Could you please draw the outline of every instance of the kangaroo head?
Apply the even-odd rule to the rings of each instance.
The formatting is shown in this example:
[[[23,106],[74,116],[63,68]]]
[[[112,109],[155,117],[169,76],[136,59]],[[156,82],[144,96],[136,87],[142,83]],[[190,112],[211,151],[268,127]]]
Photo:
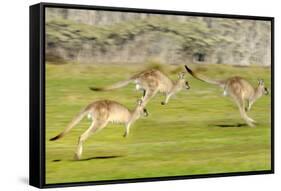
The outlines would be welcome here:
[[[264,81],[263,79],[259,79],[258,82],[258,87],[257,88],[258,92],[259,92],[263,95],[268,95],[269,93],[268,89],[267,88],[266,86],[265,88]]]
[[[141,115],[142,116],[148,117],[147,116],[149,115],[147,110],[143,104],[143,102],[140,98],[137,102],[136,110],[135,111]]]
[[[183,77],[185,77],[185,73],[184,72],[180,72],[178,75],[178,79],[179,78],[177,82],[178,85],[182,88],[190,89],[190,87],[188,81]]]

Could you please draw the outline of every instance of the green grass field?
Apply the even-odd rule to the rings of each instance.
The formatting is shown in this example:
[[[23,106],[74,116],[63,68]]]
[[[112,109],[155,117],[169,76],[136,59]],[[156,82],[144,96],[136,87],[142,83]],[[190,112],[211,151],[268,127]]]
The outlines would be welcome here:
[[[90,102],[101,99],[108,99],[115,100],[132,109],[135,107],[137,98],[141,97],[141,92],[137,92],[133,85],[111,92],[94,92],[89,90],[88,86],[105,86],[124,79],[150,66],[136,65],[125,66],[119,65],[94,65],[72,64],[57,65],[46,64],[46,183],[50,184],[55,183],[136,178],[202,174],[267,170],[271,169],[270,149],[271,145],[270,134],[270,115],[271,107],[270,96],[264,96],[254,104],[248,115],[258,122],[257,128],[237,125],[244,123],[240,116],[235,104],[227,97],[222,96],[223,91],[217,87],[199,81],[188,75],[186,76],[191,86],[191,90],[184,90],[171,99],[168,105],[163,106],[159,103],[165,98],[160,93],[148,104],[147,108],[150,115],[146,118],[142,118],[132,125],[130,134],[128,138],[123,138],[124,125],[111,124],[103,130],[89,138],[84,145],[83,157],[81,161],[74,161],[73,156],[79,136],[89,127],[90,123],[86,118],[68,134],[63,139],[53,142],[47,141],[52,137],[60,133],[77,113]],[[270,69],[258,67],[238,67],[219,65],[189,65],[193,68],[208,76],[220,79],[235,75],[243,76],[257,86],[257,78],[264,78],[266,86],[270,87]],[[177,79],[177,72],[184,71],[183,66],[164,66],[154,65],[161,69],[173,79]]]

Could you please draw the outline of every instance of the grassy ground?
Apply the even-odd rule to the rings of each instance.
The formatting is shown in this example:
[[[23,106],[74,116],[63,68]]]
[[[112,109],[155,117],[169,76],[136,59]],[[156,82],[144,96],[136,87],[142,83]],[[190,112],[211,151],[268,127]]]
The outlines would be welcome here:
[[[159,103],[164,99],[160,93],[148,104],[149,117],[138,120],[131,128],[131,133],[128,138],[123,138],[124,126],[113,124],[88,139],[84,145],[83,160],[74,162],[73,156],[78,138],[88,127],[90,122],[85,119],[61,140],[54,142],[46,141],[46,183],[54,183],[88,181],[151,177],[233,172],[264,170],[270,169],[270,110],[271,106],[270,96],[265,96],[256,102],[249,115],[259,123],[255,129],[245,126],[237,127],[237,124],[243,124],[237,109],[233,102],[228,98],[222,96],[222,90],[214,86],[209,85],[187,76],[191,89],[182,91],[164,107]],[[116,100],[130,108],[134,108],[137,98],[141,97],[141,92],[137,92],[133,85],[111,92],[95,92],[88,90],[89,86],[99,86],[108,85],[119,80],[125,79],[131,75],[142,70],[144,66],[83,65],[75,64],[56,65],[46,64],[46,140],[56,135],[64,129],[69,122],[84,106],[93,101],[101,99],[109,99]],[[257,84],[256,78],[263,78],[266,84],[270,87],[270,69],[257,67],[243,68],[219,65],[191,65],[203,74],[220,79],[238,74],[246,78],[253,84]],[[176,80],[177,74],[184,66],[157,66],[162,69],[172,78]]]

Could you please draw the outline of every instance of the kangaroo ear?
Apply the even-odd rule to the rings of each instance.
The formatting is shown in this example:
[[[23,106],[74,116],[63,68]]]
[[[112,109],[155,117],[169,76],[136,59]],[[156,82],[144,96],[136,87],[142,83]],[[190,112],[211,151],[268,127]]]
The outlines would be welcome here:
[[[140,99],[138,99],[137,102],[138,105],[141,105],[143,101]]]
[[[180,72],[178,75],[179,80],[180,79],[183,79],[185,74],[184,72]]]
[[[264,80],[262,79],[258,79],[258,83],[259,85],[263,85],[264,84]]]

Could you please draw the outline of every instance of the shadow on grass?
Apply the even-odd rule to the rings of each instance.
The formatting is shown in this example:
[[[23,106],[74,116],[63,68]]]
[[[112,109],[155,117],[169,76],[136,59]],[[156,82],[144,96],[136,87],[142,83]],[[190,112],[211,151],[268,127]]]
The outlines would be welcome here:
[[[83,159],[78,160],[78,162],[81,161],[98,160],[96,159],[110,159],[122,157],[123,156],[117,155],[113,155],[111,156],[99,156],[91,157]]]
[[[102,159],[111,159],[115,158],[124,157],[120,155],[113,155],[111,156],[98,156],[86,158],[78,160],[69,160],[72,161],[78,161],[76,162],[83,161],[95,160]],[[56,160],[52,160],[52,162],[59,162],[63,160],[60,159],[54,159]]]
[[[58,159],[56,159],[51,162],[60,162],[62,160]]]
[[[244,123],[236,123],[234,124],[215,124],[211,126],[223,127],[221,128],[235,127],[243,127],[248,125]]]

